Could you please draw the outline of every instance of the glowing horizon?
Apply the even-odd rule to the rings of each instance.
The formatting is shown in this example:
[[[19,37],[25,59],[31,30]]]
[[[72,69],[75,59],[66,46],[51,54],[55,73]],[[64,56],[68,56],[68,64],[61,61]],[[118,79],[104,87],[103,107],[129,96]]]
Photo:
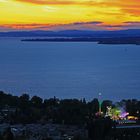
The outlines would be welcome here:
[[[140,28],[140,5],[139,0],[83,0],[52,0],[54,1],[46,0],[0,0],[0,31],[11,30],[28,30],[33,29],[52,30],[75,29],[103,30],[130,29],[135,29]]]

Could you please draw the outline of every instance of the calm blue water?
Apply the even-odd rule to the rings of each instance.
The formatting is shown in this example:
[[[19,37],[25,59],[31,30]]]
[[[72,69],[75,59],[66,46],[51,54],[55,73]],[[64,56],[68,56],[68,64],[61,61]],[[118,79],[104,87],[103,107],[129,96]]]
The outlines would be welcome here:
[[[27,93],[31,95],[37,95],[42,97],[47,98],[55,96],[61,98],[81,98],[85,97],[86,99],[90,100],[95,97],[98,97],[98,93],[101,92],[103,99],[119,100],[123,98],[135,98],[140,99],[140,46],[132,45],[101,45],[94,43],[84,43],[76,42],[78,43],[67,42],[63,43],[51,42],[22,42],[18,39],[0,39],[0,90],[17,95],[21,95],[23,93]]]

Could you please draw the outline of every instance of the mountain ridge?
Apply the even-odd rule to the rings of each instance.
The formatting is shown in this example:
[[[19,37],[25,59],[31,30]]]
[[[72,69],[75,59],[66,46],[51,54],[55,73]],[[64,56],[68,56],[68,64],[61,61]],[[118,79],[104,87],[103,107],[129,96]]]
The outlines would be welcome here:
[[[100,29],[100,31],[84,30],[68,30],[52,31],[37,30],[33,31],[14,31],[4,32],[0,32],[0,37],[140,37],[140,29],[130,29],[126,30],[122,30],[110,31],[105,30],[101,31]]]

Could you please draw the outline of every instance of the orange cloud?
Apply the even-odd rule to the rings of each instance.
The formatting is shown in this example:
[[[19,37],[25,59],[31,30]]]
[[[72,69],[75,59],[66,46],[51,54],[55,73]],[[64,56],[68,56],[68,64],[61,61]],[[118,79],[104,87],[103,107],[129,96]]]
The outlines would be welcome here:
[[[125,9],[124,7],[123,11],[130,14],[130,15],[135,16],[139,16],[140,18],[140,9],[138,8],[127,8]]]
[[[80,22],[68,24],[53,24],[55,25],[49,24],[10,24],[0,25],[0,29],[11,30],[69,30],[73,29],[82,30],[119,30],[132,29],[136,29],[140,28],[140,21],[132,21],[134,22],[130,21],[124,22],[122,24],[118,24],[114,25],[104,23],[102,22],[94,21],[92,22]]]
[[[87,29],[117,29],[124,28],[125,25],[128,29],[128,25],[124,22],[130,21],[132,22],[136,21],[140,21],[140,4],[139,0],[0,0],[0,24],[7,28],[18,29],[56,29],[60,28],[61,29],[67,28],[73,29],[71,28],[78,29],[82,28]],[[91,24],[92,21],[98,21],[103,22],[100,24]],[[130,26],[140,27],[138,26],[137,26],[134,23]]]
[[[17,0],[15,1],[30,3],[38,5],[83,5],[92,6],[93,8],[97,6],[102,7],[116,7],[120,8],[123,12],[126,12],[123,14],[130,14],[134,16],[140,16],[140,1],[138,0],[113,0],[115,1],[109,0],[95,0],[91,1],[87,0],[52,0],[54,1],[46,0]]]
[[[60,4],[58,5],[62,4],[66,5],[67,4],[76,4],[77,2],[69,0],[52,0],[54,1],[46,0],[16,0],[16,1],[29,3],[43,5],[47,5],[45,4],[51,5],[53,5]]]
[[[89,29],[89,28],[93,29],[98,28],[96,27],[102,24],[102,22],[94,21],[92,22],[79,22],[67,24],[52,24],[54,25],[50,24],[10,24],[0,25],[1,28],[9,29],[18,30],[52,30],[57,29],[55,30],[68,29],[79,29],[77,28],[82,29],[82,28],[85,29],[83,28]]]
[[[111,6],[115,6],[120,8],[121,12],[120,11],[121,15],[128,15],[131,19],[135,19],[136,16],[137,20],[140,20],[140,1],[138,0],[113,0],[115,1],[107,2],[109,3],[103,2],[107,4],[105,5]],[[128,19],[123,19],[126,20]]]

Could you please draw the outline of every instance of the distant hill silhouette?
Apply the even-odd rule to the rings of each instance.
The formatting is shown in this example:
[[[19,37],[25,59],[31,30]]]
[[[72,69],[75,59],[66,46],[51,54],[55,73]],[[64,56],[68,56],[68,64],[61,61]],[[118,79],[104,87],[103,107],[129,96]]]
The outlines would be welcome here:
[[[99,38],[104,37],[102,38],[107,37],[140,37],[140,29],[130,29],[128,30],[124,30],[108,31],[98,31],[82,30],[71,30],[55,31],[45,31],[41,30],[31,31],[18,31],[4,32],[0,32],[0,37],[101,37]]]

